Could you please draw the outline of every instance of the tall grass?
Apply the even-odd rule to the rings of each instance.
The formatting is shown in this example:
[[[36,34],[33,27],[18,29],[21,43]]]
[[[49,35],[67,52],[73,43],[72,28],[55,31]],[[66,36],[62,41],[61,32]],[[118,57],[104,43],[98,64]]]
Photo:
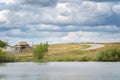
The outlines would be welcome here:
[[[103,50],[98,51],[96,54],[96,60],[99,61],[120,61],[120,48],[116,47],[110,47],[112,48],[107,48]]]
[[[15,62],[16,60],[14,57],[8,56],[8,53],[1,50],[0,51],[0,62]]]

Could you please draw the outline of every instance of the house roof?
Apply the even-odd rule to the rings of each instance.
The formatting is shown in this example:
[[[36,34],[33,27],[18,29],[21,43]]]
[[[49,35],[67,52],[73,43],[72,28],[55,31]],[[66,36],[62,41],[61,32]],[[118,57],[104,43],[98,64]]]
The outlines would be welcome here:
[[[21,48],[21,46],[15,46],[15,48]]]
[[[20,43],[14,46],[15,48],[19,48],[24,46],[25,47],[29,47],[27,46],[31,47],[27,42],[23,41],[22,42],[18,42]]]
[[[19,42],[19,45],[28,45],[27,42]]]

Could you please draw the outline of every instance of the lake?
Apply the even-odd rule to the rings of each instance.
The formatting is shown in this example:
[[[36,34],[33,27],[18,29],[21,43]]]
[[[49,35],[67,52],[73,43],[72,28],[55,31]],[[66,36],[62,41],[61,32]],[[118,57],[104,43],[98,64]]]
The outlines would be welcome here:
[[[0,66],[0,80],[120,80],[120,63],[118,62],[54,62],[42,63],[26,62],[21,62],[17,63],[1,63]]]

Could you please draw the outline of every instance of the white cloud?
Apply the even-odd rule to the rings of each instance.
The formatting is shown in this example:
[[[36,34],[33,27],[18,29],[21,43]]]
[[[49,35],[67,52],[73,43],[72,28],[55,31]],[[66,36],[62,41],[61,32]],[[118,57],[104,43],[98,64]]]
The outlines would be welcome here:
[[[120,15],[120,3],[118,4],[113,6],[113,9],[112,7],[113,12]]]
[[[69,42],[73,42],[92,41],[116,41],[120,40],[119,32],[120,28],[120,26],[116,24],[117,23],[113,24],[111,22],[107,23],[108,19],[112,16],[113,16],[113,12],[117,14],[120,14],[120,7],[119,3],[105,2],[101,2],[77,0],[60,0],[57,4],[56,1],[58,0],[52,0],[53,2],[55,1],[55,3],[47,3],[51,0],[42,1],[43,0],[37,0],[38,4],[33,0],[28,0],[30,1],[24,0],[0,0],[1,4],[5,3],[4,8],[0,10],[0,31],[1,29],[0,36],[4,39],[11,38],[14,42],[13,38],[16,40],[25,40],[38,42],[37,39],[41,41],[41,40],[45,41],[49,41],[52,43]],[[41,3],[44,2],[46,3]]]
[[[97,22],[99,23],[105,20],[104,19],[104,18],[110,15],[111,15],[111,4],[107,3],[99,3],[87,1],[82,1],[84,2],[80,2],[80,4],[64,3],[58,3],[58,5],[56,7],[52,8],[51,7],[45,8],[39,8],[34,6],[34,9],[32,6],[26,7],[25,5],[21,7],[25,8],[22,10],[16,10],[18,11],[11,10],[8,15],[6,15],[10,23],[8,24],[10,25],[14,25],[14,24],[18,25],[18,24],[20,25],[32,23],[40,23],[44,24],[42,23],[58,24],[92,24]],[[31,10],[28,9],[31,8]],[[20,6],[22,5],[17,5]],[[105,17],[100,17],[103,16]],[[17,7],[16,5],[15,7]]]
[[[38,25],[31,28],[35,28],[37,30],[60,30],[60,27],[53,25],[39,24],[41,25]]]
[[[112,31],[110,32],[115,31],[119,31],[120,30],[119,26],[113,25],[107,25],[93,26],[74,26],[70,25],[72,26],[66,26],[64,29],[64,30],[69,31],[90,31],[99,32],[97,31],[101,32],[105,32],[106,31],[107,32]]]
[[[0,4],[1,3],[11,4],[14,3],[14,0],[0,0]]]
[[[119,33],[112,34],[112,33],[97,32],[89,32],[83,31],[79,31],[77,32],[68,32],[68,34],[66,36],[62,37],[58,37],[50,39],[48,37],[48,41],[52,43],[65,43],[68,42],[66,43],[73,42],[113,42],[120,41],[120,37]]]
[[[8,12],[8,10],[4,10],[0,11],[0,22],[8,22],[7,16],[6,15]]]

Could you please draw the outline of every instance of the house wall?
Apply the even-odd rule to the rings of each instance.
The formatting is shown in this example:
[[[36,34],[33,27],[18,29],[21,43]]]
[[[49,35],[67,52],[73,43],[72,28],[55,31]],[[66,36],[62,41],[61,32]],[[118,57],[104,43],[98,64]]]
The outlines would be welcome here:
[[[32,47],[28,46],[24,46],[26,47],[22,50],[25,51],[31,51],[32,49]]]
[[[33,48],[26,43],[22,44],[23,45],[19,44],[14,46],[7,46],[6,49],[7,52],[13,53],[25,51],[31,51],[32,49]]]
[[[6,47],[5,51],[11,53],[19,52],[19,50],[17,50],[13,47]]]

